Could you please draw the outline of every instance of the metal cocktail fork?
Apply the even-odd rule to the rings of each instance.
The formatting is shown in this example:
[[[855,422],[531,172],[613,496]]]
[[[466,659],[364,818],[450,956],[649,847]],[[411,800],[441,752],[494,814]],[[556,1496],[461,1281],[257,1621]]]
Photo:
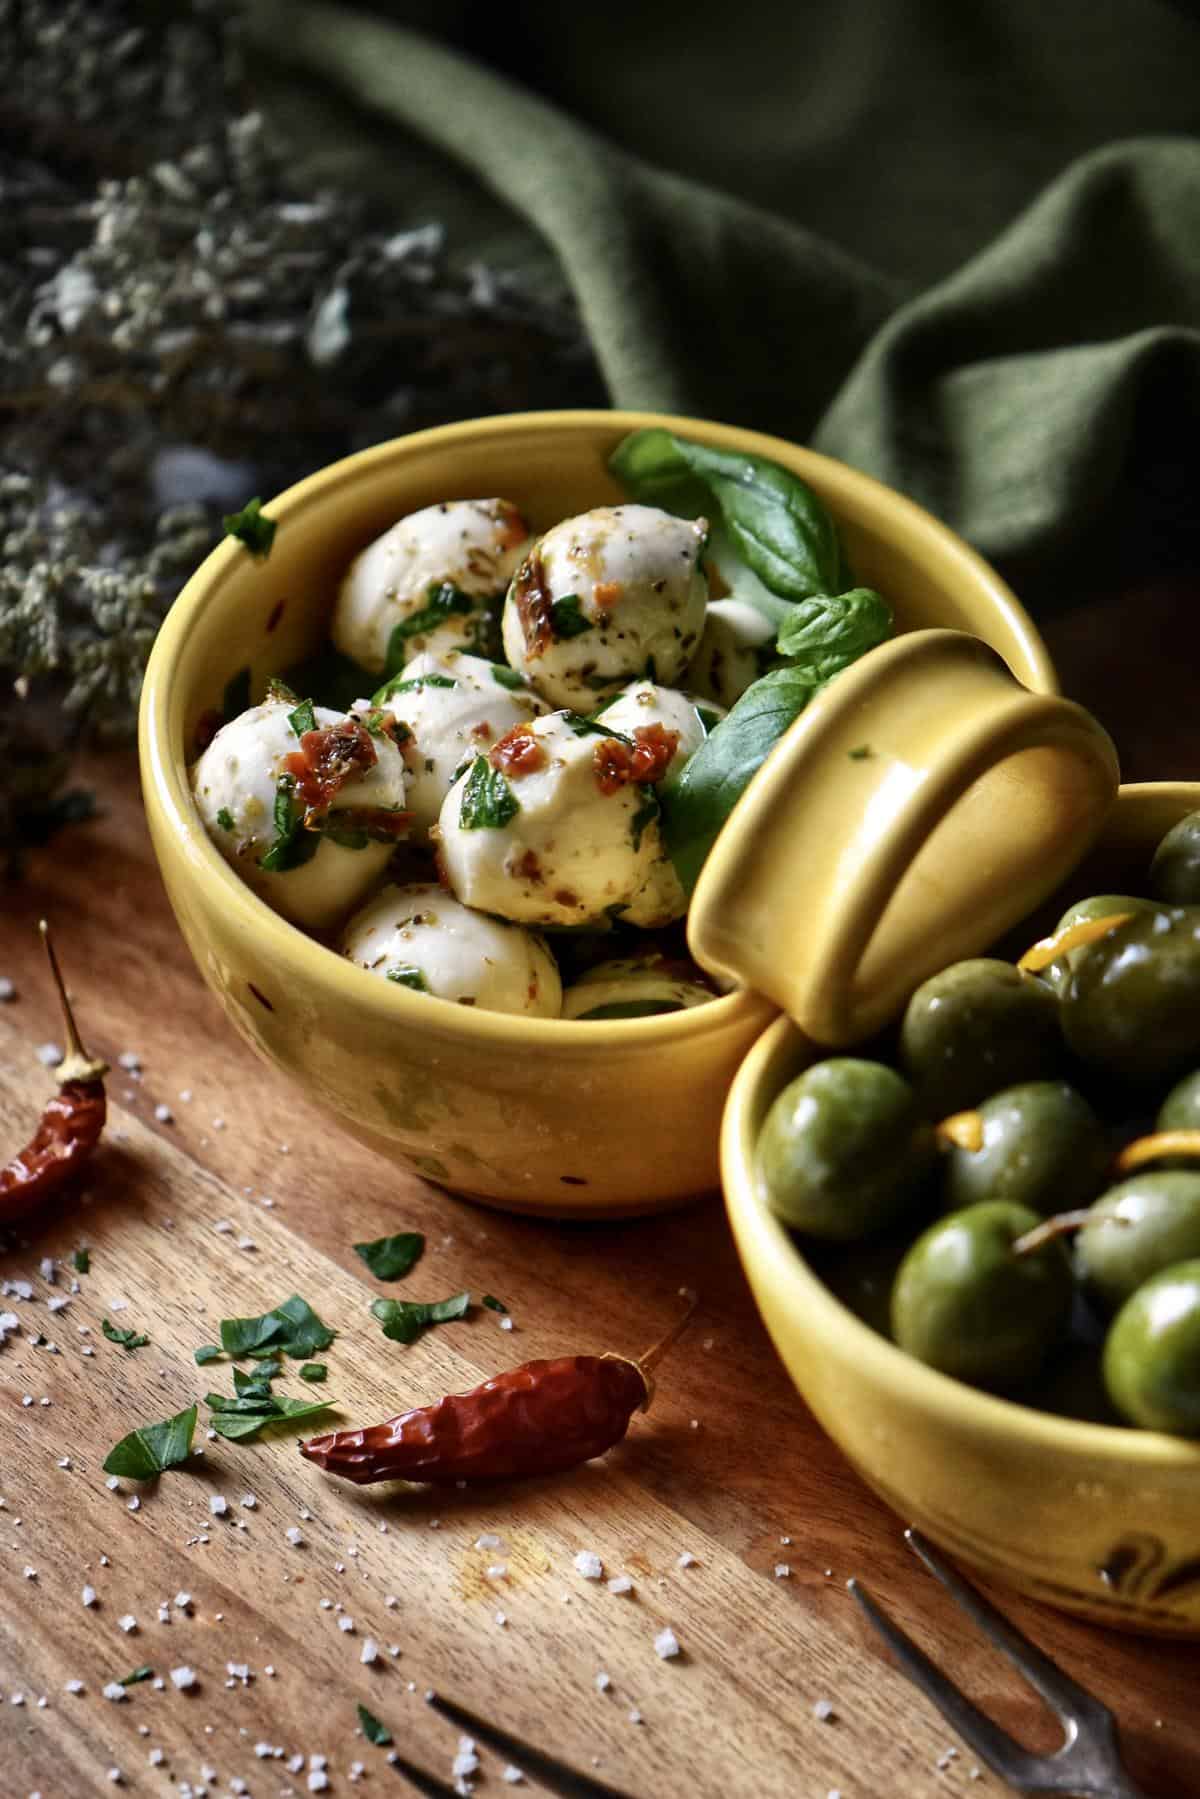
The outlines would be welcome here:
[[[1056,1713],[1066,1731],[1063,1746],[1050,1755],[1033,1755],[980,1711],[962,1692],[884,1612],[856,1579],[847,1586],[875,1629],[892,1650],[904,1673],[922,1690],[979,1758],[1020,1793],[1074,1795],[1079,1799],[1153,1799],[1127,1775],[1121,1761],[1114,1718],[1100,1700],[1073,1680],[940,1558],[917,1530],[904,1531],[908,1544],[959,1605]]]

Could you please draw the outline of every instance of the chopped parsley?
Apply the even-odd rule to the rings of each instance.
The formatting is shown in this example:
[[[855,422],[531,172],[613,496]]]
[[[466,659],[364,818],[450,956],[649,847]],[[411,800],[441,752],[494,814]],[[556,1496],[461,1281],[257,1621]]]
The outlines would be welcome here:
[[[427,591],[427,605],[398,622],[390,632],[386,654],[386,670],[390,675],[399,672],[404,665],[407,640],[415,636],[429,633],[445,623],[452,617],[470,614],[477,609],[477,602],[451,582],[430,585]]]
[[[210,1428],[230,1440],[247,1440],[272,1423],[309,1417],[328,1408],[333,1403],[326,1399],[312,1401],[290,1398],[272,1393],[272,1382],[282,1369],[279,1361],[270,1361],[250,1373],[234,1369],[233,1376],[235,1395],[231,1397],[211,1392],[204,1397],[211,1413]]]
[[[397,694],[420,692],[425,688],[446,689],[453,689],[457,687],[457,680],[445,675],[433,673],[407,679],[392,680],[375,696],[381,705],[385,697],[388,701]]]
[[[272,1357],[279,1353],[297,1360],[307,1360],[315,1353],[328,1349],[337,1334],[324,1324],[312,1308],[299,1295],[293,1295],[271,1311],[257,1317],[222,1319],[219,1326],[222,1349],[233,1359]]]
[[[630,823],[632,845],[635,851],[639,850],[644,832],[647,827],[658,820],[661,815],[661,805],[653,786],[643,785],[638,788],[641,795],[641,802]]]
[[[327,1367],[325,1363],[307,1362],[299,1369],[299,1378],[311,1384],[319,1384],[324,1382],[327,1376]]]
[[[491,670],[495,681],[502,686],[510,690],[523,690],[527,685],[522,674],[505,664],[497,663],[491,663]]]
[[[625,734],[602,723],[565,708],[561,715],[564,722],[574,735],[581,737],[588,735],[595,735],[607,740],[614,739],[633,748],[633,740]]]
[[[72,1265],[77,1273],[88,1273],[90,1269],[90,1252],[85,1246],[74,1250],[72,1258]]]
[[[481,1302],[484,1307],[501,1314],[507,1314],[509,1308],[492,1294],[484,1294]]]
[[[474,758],[462,795],[459,822],[462,829],[499,829],[507,825],[521,808],[509,783],[501,771],[492,768],[484,756]]]
[[[317,727],[314,705],[312,699],[304,699],[289,714],[289,724],[298,737],[302,737],[305,733],[315,731]]]
[[[402,1278],[410,1271],[422,1254],[425,1244],[425,1237],[417,1232],[404,1232],[367,1242],[358,1243],[353,1246],[356,1253],[367,1266],[374,1277],[380,1280],[394,1280]]]
[[[277,527],[277,522],[263,515],[261,510],[262,502],[255,496],[239,512],[224,516],[223,523],[225,534],[236,538],[244,544],[256,558],[265,559],[270,555]]]
[[[375,1746],[390,1746],[393,1742],[393,1737],[389,1729],[370,1711],[361,1703],[357,1703],[357,1711],[360,1726],[367,1741]]]
[[[862,760],[872,758],[873,752],[869,745],[864,744],[850,749],[847,753],[849,759],[856,760]]]
[[[388,969],[385,976],[387,980],[406,986],[416,991],[426,993],[430,991],[426,977],[421,969],[412,964],[398,963]]]
[[[185,1410],[163,1421],[135,1429],[115,1445],[103,1464],[103,1472],[145,1481],[190,1457],[198,1407],[194,1404]]]
[[[232,814],[227,807],[222,806],[217,813],[216,818],[219,828],[225,831],[232,831],[236,825]]]
[[[280,775],[276,790],[273,818],[275,833],[274,841],[260,860],[261,870],[272,873],[285,873],[309,860],[319,846],[319,834],[307,832],[303,829],[304,808],[295,801],[295,777],[286,772]]]
[[[193,1353],[195,1363],[202,1366],[220,1358],[222,1351],[218,1345],[204,1345],[197,1348]]]
[[[571,639],[594,629],[593,622],[583,614],[579,595],[569,594],[552,601],[550,606],[551,626],[554,636],[558,639]]]
[[[370,1307],[372,1314],[381,1322],[385,1338],[410,1345],[426,1327],[459,1319],[465,1315],[470,1305],[470,1293],[463,1291],[444,1300],[433,1302],[404,1301],[385,1298],[375,1300]]]
[[[106,1339],[124,1347],[128,1353],[150,1344],[150,1339],[147,1335],[113,1326],[108,1319],[104,1318],[101,1325],[102,1333]]]
[[[119,1678],[118,1684],[123,1687],[129,1687],[140,1683],[152,1677],[154,1671],[152,1666],[147,1664],[133,1670],[128,1674]]]

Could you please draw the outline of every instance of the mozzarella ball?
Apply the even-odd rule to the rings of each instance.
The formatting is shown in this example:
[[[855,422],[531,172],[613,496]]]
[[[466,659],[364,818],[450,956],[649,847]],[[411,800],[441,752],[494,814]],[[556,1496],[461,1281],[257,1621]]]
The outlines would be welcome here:
[[[745,601],[727,598],[708,602],[702,635],[687,674],[687,684],[691,691],[726,708],[731,707],[768,665],[773,654],[775,630],[763,615]]]
[[[406,989],[481,1009],[530,1016],[557,1017],[562,1003],[559,971],[543,940],[535,933],[466,908],[438,885],[388,885],[377,894],[347,923],[341,942],[342,953],[370,973]]]
[[[400,520],[357,556],[342,581],[333,613],[331,636],[336,648],[371,672],[381,673],[429,650],[476,649],[485,643],[487,603],[502,596],[530,534],[523,518],[509,501],[494,499],[452,500],[423,509]]]
[[[443,801],[465,762],[486,752],[513,727],[545,712],[546,708],[514,671],[468,654],[453,651],[441,656],[427,653],[413,660],[375,695],[375,703],[384,706],[413,733],[406,755],[409,771],[408,807],[413,815],[410,841],[423,841],[437,820]]]
[[[654,859],[649,825],[657,814],[657,801],[629,775],[630,748],[570,713],[557,712],[520,727],[474,763],[453,786],[442,807],[437,831],[442,869],[457,897],[468,905],[529,924],[573,926],[602,921],[612,909],[626,906],[644,883]]]
[[[670,780],[677,777],[723,714],[723,710],[683,693],[648,680],[640,680],[630,685],[612,702],[596,715],[597,721],[631,738],[638,729],[656,725],[678,735],[678,743],[663,779]]]
[[[515,575],[505,603],[502,625],[506,657],[550,703],[587,712],[635,677],[646,675],[673,684],[695,652],[703,626],[708,584],[698,562],[708,533],[706,521],[681,519],[655,508],[633,504],[598,508],[556,525],[529,552]]]
[[[653,852],[653,861],[645,879],[621,917],[622,922],[644,929],[659,929],[684,916],[687,912],[688,900],[674,867],[662,843],[658,822],[647,828],[647,836]]]
[[[572,984],[563,995],[561,1015],[565,1018],[591,1020],[626,1018],[679,1011],[708,1002],[719,997],[705,982],[700,970],[686,960],[653,956],[613,959],[597,965]]]
[[[306,928],[322,929],[340,921],[363,898],[385,869],[395,843],[368,841],[355,848],[324,833],[315,839],[300,823],[294,840],[300,857],[291,867],[275,872],[261,868],[262,859],[277,844],[276,801],[288,757],[300,748],[300,738],[290,720],[291,701],[270,700],[251,708],[220,729],[192,768],[192,791],[210,839],[245,881],[284,917]],[[373,766],[350,777],[337,794],[336,809],[404,809],[407,780],[402,753],[385,733],[370,739],[377,758]],[[340,724],[343,715],[317,706],[313,712],[318,728]],[[297,818],[304,808],[295,796],[292,809]]]

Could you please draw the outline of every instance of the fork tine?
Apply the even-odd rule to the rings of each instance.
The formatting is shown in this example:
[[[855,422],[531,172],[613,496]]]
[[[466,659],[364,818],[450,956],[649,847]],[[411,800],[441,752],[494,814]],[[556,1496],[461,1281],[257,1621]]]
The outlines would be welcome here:
[[[906,1675],[923,1691],[966,1743],[995,1771],[1015,1785],[1029,1787],[1035,1759],[985,1715],[944,1674],[896,1623],[885,1613],[856,1579],[850,1579],[846,1585],[868,1619],[891,1649]]]
[[[389,1764],[394,1767],[420,1792],[426,1795],[428,1799],[456,1799],[455,1790],[443,1781],[427,1772],[394,1751],[389,1755]]]
[[[999,1612],[972,1586],[938,1556],[931,1545],[917,1530],[908,1527],[903,1534],[911,1549],[999,1650],[1015,1665],[1029,1683],[1065,1723],[1085,1717],[1098,1723],[1113,1716],[1094,1694],[1082,1687]]]
[[[529,1745],[519,1738],[497,1727],[456,1703],[432,1692],[426,1695],[427,1703],[443,1717],[506,1756],[525,1773],[565,1799],[628,1799],[620,1791]]]

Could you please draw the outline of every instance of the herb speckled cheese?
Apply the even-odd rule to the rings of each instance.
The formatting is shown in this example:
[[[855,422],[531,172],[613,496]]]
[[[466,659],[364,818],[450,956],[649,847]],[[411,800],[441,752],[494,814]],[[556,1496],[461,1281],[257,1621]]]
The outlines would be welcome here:
[[[375,698],[413,733],[408,759],[410,778],[408,805],[414,817],[409,841],[423,842],[437,819],[446,795],[465,761],[487,750],[512,727],[546,712],[545,706],[514,671],[472,655],[453,651],[445,655],[423,654],[405,666],[402,677],[383,688]]]
[[[745,601],[726,598],[709,602],[702,632],[687,678],[689,690],[726,708],[732,706],[768,666],[773,654],[775,630],[762,614]]]
[[[544,1017],[557,1017],[562,999],[558,969],[543,940],[533,932],[468,909],[437,885],[388,885],[366,904],[347,925],[341,943],[343,954],[370,973],[412,991],[492,1011]]]
[[[555,526],[536,543],[517,571],[505,602],[502,627],[505,654],[549,703],[588,711],[638,675],[673,684],[696,652],[704,622],[708,586],[699,561],[708,530],[705,521],[681,519],[653,507],[632,504],[597,508]]]
[[[679,734],[679,744],[663,778],[668,781],[678,777],[687,761],[699,748],[711,728],[724,714],[720,706],[648,680],[640,680],[630,685],[597,715],[596,721],[630,737],[637,728],[657,724]],[[698,707],[709,716],[707,727]]]
[[[393,845],[372,842],[352,850],[323,836],[311,858],[283,872],[267,872],[258,865],[276,841],[275,802],[285,759],[299,748],[299,737],[289,720],[290,702],[270,700],[249,709],[221,728],[194,764],[191,775],[194,798],[209,837],[229,863],[268,904],[297,925],[320,929],[337,923],[368,893],[387,865]],[[348,779],[338,796],[338,806],[404,808],[408,778],[400,751],[389,737],[373,738],[378,760],[373,767]],[[344,716],[325,707],[313,708],[317,727],[336,725]]]
[[[606,792],[602,780],[605,734],[575,715],[561,711],[532,721],[524,734],[534,743],[525,770],[505,765],[504,744],[481,758],[456,782],[443,804],[438,827],[441,864],[454,892],[465,904],[529,924],[578,925],[602,921],[611,909],[627,906],[646,880],[655,859],[649,824],[657,815],[657,800],[632,781]]]
[[[389,649],[394,633],[399,633],[391,667],[401,666],[422,652],[478,648],[486,625],[484,608],[504,593],[530,534],[523,517],[509,501],[496,499],[451,500],[427,507],[400,520],[358,555],[343,578],[333,613],[331,636],[336,648],[373,673],[383,673],[389,665]]]
[[[653,956],[612,959],[590,969],[564,992],[561,1016],[574,1019],[622,1018],[677,1011],[709,1002],[718,997],[705,982],[699,970],[686,961]]]

